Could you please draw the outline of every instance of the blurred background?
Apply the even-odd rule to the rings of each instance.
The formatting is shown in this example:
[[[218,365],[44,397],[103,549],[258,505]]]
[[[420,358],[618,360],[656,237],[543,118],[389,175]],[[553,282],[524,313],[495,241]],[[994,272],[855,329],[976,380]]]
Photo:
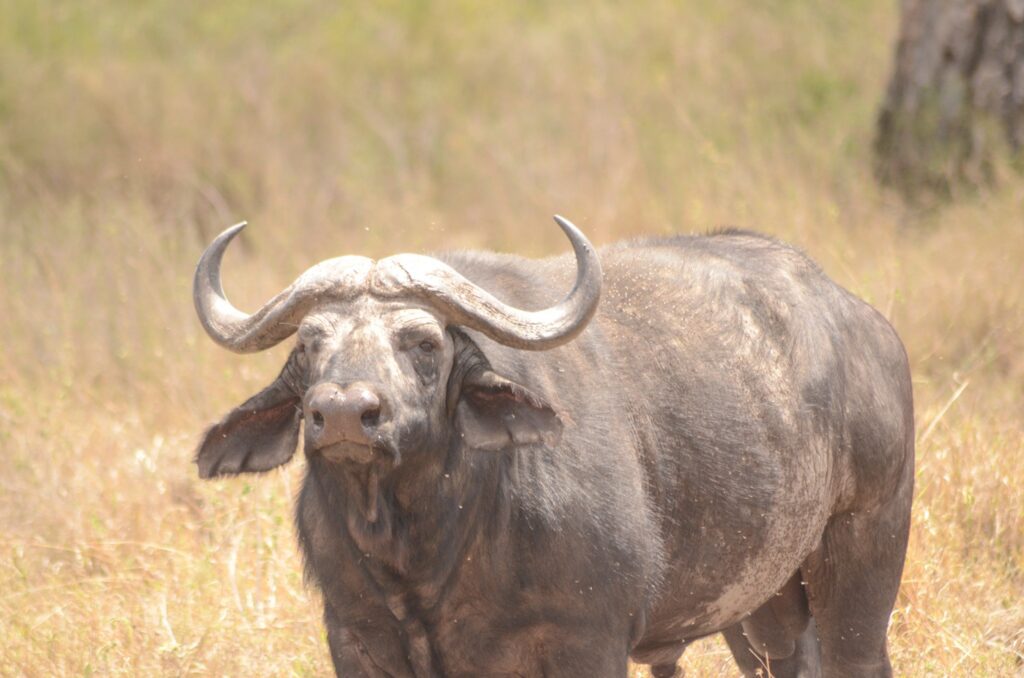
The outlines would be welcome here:
[[[641,234],[698,233],[726,225],[761,230],[804,248],[837,281],[873,304],[893,322],[908,347],[915,379],[918,440],[917,494],[910,552],[889,635],[897,675],[1021,675],[1024,670],[1024,250],[1024,182],[1014,148],[959,165],[940,153],[925,180],[911,183],[909,165],[891,161],[893,115],[909,100],[892,84],[902,7],[894,0],[563,3],[276,2],[80,1],[6,0],[0,4],[0,639],[0,675],[332,675],[315,593],[304,586],[290,517],[303,461],[266,477],[199,483],[190,457],[202,428],[274,377],[288,347],[244,358],[216,348],[203,334],[191,308],[191,275],[201,250],[218,231],[244,218],[252,224],[225,259],[225,289],[239,307],[252,310],[317,260],[336,255],[484,247],[538,257],[567,249],[551,214],[573,219],[598,245]],[[711,638],[692,647],[681,661],[692,676],[736,674],[724,644]],[[922,133],[913,142],[928,151],[931,137]]]

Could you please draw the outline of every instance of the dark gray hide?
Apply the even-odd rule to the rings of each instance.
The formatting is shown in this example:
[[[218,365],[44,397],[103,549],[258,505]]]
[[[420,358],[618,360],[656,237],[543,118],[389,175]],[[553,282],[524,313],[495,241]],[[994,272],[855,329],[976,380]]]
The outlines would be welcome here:
[[[309,576],[323,592],[330,650],[340,676],[626,676],[628,659],[652,664],[655,676],[669,676],[688,641],[722,631],[746,676],[768,665],[775,676],[889,676],[885,631],[901,575],[908,534],[913,475],[913,414],[907,358],[898,336],[879,313],[832,282],[803,255],[776,241],[742,231],[700,236],[624,242],[599,251],[605,281],[598,311],[576,340],[549,350],[527,351],[502,345],[477,332],[444,323],[433,377],[441,397],[422,397],[422,412],[402,413],[403,396],[390,395],[390,352],[352,357],[356,346],[378,346],[365,334],[364,319],[399,308],[402,300],[346,302],[351,319],[325,321],[315,303],[305,315],[329,349],[314,369],[303,351],[294,351],[280,379],[210,430],[197,456],[202,476],[265,470],[290,458],[302,400],[315,380],[380,384],[382,419],[416,415],[422,423],[361,458],[331,459],[307,445],[308,468],[297,508],[297,524]],[[551,306],[573,285],[573,257],[532,260],[487,253],[451,253],[438,258],[501,300],[524,310]]]

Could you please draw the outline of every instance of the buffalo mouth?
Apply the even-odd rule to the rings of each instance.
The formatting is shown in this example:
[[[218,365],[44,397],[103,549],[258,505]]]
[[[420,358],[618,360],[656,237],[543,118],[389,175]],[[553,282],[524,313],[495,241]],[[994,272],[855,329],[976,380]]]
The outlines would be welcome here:
[[[347,441],[341,441],[317,449],[307,443],[307,454],[311,460],[323,460],[333,469],[328,473],[337,473],[348,478],[349,486],[352,490],[351,496],[358,507],[358,512],[365,524],[377,523],[380,513],[381,479],[388,476],[398,464],[400,457],[398,452],[384,442],[374,442],[369,445]]]
[[[396,466],[400,459],[400,454],[384,441],[374,441],[368,444],[342,440],[320,448],[316,448],[307,442],[306,446],[307,454],[314,457],[320,457],[329,462],[361,465],[372,464],[382,464],[386,466]]]

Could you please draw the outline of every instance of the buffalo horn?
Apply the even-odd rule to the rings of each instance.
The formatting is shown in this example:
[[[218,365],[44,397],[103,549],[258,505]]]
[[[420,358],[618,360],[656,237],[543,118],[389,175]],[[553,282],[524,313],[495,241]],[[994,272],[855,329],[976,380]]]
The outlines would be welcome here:
[[[414,254],[397,255],[375,263],[363,257],[349,256],[327,260],[309,269],[293,283],[250,315],[235,308],[225,296],[220,279],[220,267],[227,245],[246,225],[244,221],[222,232],[203,253],[196,270],[193,289],[195,307],[202,325],[212,339],[226,348],[239,353],[255,352],[275,345],[295,332],[300,320],[318,299],[349,297],[366,291],[386,297],[417,296],[445,315],[449,322],[477,330],[502,344],[523,349],[543,350],[568,342],[582,331],[596,309],[601,290],[602,272],[595,250],[583,234],[568,220],[556,215],[555,220],[570,240],[576,256],[576,278],[574,287],[560,303],[542,310],[526,311],[506,305],[438,259]]]
[[[577,227],[563,217],[555,216],[555,220],[572,244],[576,259],[576,278],[574,287],[560,303],[542,310],[526,311],[505,304],[442,262],[430,257],[405,254],[379,261],[372,284],[376,293],[391,296],[413,293],[440,310],[450,322],[477,330],[502,344],[522,349],[539,350],[548,349],[568,342],[583,330],[597,308],[602,284],[602,273],[598,257],[592,245]]]
[[[295,332],[301,319],[317,299],[328,296],[335,298],[356,293],[365,287],[365,278],[373,262],[363,257],[349,256],[326,260],[309,269],[290,285],[267,302],[251,316],[235,308],[227,299],[222,288],[220,270],[223,255],[229,243],[247,224],[242,222],[224,231],[213,241],[200,258],[194,278],[193,293],[195,307],[201,323],[210,337],[221,346],[238,353],[256,352],[272,347]]]

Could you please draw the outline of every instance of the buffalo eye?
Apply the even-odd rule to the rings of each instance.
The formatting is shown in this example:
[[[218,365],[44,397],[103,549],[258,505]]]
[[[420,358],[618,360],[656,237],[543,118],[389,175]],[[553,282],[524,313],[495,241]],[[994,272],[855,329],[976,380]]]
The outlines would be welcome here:
[[[437,352],[439,345],[436,340],[421,337],[409,346],[409,357],[421,383],[425,385],[430,385],[436,380],[438,368],[437,361]]]
[[[296,360],[296,364],[304,368],[308,365],[308,354],[306,344],[300,340],[296,344],[294,350],[294,355]]]
[[[320,351],[322,343],[322,336],[320,333],[311,331],[300,331],[296,344],[295,350],[301,359],[305,359],[316,354]]]

